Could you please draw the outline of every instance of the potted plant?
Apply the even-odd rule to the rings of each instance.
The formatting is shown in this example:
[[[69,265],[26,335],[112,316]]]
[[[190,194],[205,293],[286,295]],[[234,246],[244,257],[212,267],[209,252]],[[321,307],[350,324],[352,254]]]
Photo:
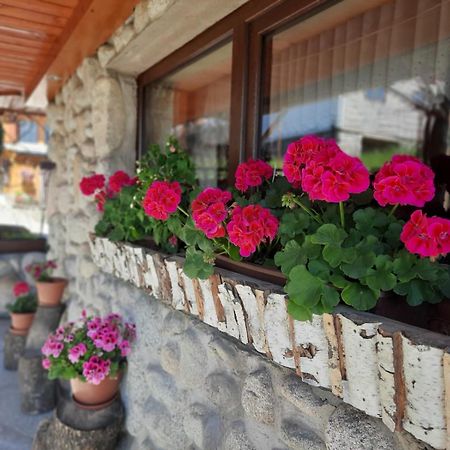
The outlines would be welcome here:
[[[11,332],[14,334],[23,336],[27,334],[29,329],[31,326],[37,307],[37,302],[34,294],[32,294],[28,283],[22,281],[16,283],[13,288],[13,294],[15,298],[14,302],[6,305],[11,317]]]
[[[61,378],[70,381],[74,401],[82,408],[95,409],[103,408],[115,398],[118,392],[121,378],[126,366],[127,357],[130,351],[131,345],[136,336],[135,325],[124,321],[119,314],[110,314],[104,317],[94,316],[88,316],[83,310],[82,317],[76,322],[69,322],[61,326],[52,334],[48,337],[41,350],[44,357],[42,364],[44,368],[48,370],[49,379]]]
[[[42,306],[56,306],[60,304],[67,282],[65,278],[51,276],[53,272],[57,267],[55,260],[49,260],[51,261],[37,262],[31,264],[26,267],[26,271],[30,274],[35,281],[39,305]]]

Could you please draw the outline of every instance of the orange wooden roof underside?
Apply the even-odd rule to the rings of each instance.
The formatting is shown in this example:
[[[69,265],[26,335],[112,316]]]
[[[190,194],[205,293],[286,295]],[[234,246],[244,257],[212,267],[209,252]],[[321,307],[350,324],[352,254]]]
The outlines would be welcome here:
[[[66,79],[70,76],[85,56],[92,54],[128,17],[139,0],[0,0],[0,95],[22,95],[29,96],[43,77],[48,73],[53,81],[49,83],[49,98],[53,97]]]

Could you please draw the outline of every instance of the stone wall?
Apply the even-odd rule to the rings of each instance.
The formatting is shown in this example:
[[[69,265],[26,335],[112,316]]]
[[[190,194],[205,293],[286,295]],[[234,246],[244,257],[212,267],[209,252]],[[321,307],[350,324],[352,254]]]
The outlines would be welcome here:
[[[183,0],[144,0],[126,22],[92,57],[86,58],[48,108],[49,123],[52,130],[48,156],[58,165],[50,180],[50,195],[47,213],[50,228],[49,257],[60,261],[59,273],[69,278],[67,317],[74,320],[84,307],[91,313],[118,312],[137,323],[139,337],[130,359],[128,371],[121,388],[127,413],[122,449],[259,449],[324,449],[355,450],[374,449],[417,450],[430,448],[405,433],[391,433],[379,419],[372,418],[344,403],[328,391],[308,386],[290,370],[273,363],[231,338],[204,323],[156,300],[145,292],[100,271],[90,255],[88,231],[92,231],[99,217],[92,199],[82,196],[77,185],[82,177],[97,171],[108,175],[119,169],[132,171],[135,156],[136,118],[136,79],[110,69],[112,61],[124,61],[121,57],[143,37],[146,31],[172,8],[179,7]],[[240,0],[220,2],[223,8],[235,8],[245,2]],[[208,26],[207,20],[202,16],[202,28]],[[207,8],[208,2],[202,1],[203,8]]]

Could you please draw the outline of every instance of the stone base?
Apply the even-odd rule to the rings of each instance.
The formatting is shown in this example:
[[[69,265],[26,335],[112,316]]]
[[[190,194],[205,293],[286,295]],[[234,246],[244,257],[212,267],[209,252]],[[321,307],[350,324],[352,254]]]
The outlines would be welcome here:
[[[27,336],[22,336],[13,334],[9,329],[5,334],[4,339],[4,368],[7,370],[17,370],[18,366],[18,361],[24,350]]]
[[[18,368],[19,380],[19,385],[21,397],[21,411],[27,414],[38,414],[50,411],[56,407],[56,381],[48,379],[48,372],[42,366],[42,357],[40,353],[32,350],[26,350],[19,360]]]
[[[99,411],[88,411],[80,409],[71,401],[64,399],[58,402],[58,407],[53,417],[41,423],[36,433],[33,443],[32,450],[112,450],[116,449],[118,439],[121,432],[124,418],[123,409],[120,398],[108,407]]]

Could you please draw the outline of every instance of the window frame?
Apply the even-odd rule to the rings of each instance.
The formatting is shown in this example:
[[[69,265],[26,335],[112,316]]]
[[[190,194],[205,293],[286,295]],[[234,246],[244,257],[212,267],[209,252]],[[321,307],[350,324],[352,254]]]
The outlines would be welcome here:
[[[259,138],[260,116],[262,109],[262,88],[264,68],[268,63],[263,57],[265,36],[280,30],[303,17],[308,17],[343,0],[251,0],[246,3],[138,76],[137,80],[138,88],[137,160],[144,152],[143,143],[145,117],[144,116],[145,87],[156,81],[165,77],[206,55],[228,41],[232,41],[232,56],[229,146],[228,165],[229,169],[227,180],[229,185],[234,184],[234,172],[240,162],[251,157],[257,157]]]

